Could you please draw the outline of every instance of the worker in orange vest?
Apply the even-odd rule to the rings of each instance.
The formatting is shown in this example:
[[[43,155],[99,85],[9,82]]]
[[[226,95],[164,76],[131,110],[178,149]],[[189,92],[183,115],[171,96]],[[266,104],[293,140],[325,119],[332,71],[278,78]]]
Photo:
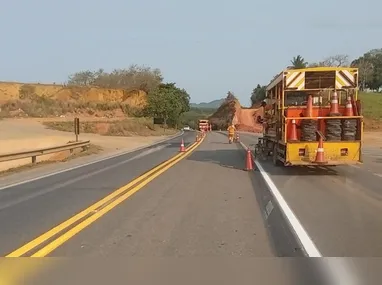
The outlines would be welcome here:
[[[233,141],[233,140],[235,133],[236,129],[234,125],[235,124],[231,124],[227,129],[228,133],[229,143],[232,143]]]

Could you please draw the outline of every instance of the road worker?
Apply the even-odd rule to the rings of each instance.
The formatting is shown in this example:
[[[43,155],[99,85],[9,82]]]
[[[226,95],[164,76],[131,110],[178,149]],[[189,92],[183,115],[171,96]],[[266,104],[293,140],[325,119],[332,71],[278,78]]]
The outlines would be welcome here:
[[[227,129],[228,133],[229,143],[232,143],[233,141],[236,129],[234,125],[235,124],[231,124]]]

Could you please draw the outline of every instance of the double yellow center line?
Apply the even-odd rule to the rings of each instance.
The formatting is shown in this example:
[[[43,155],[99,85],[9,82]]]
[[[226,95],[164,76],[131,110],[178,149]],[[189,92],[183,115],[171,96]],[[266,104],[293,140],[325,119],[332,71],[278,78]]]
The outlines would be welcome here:
[[[42,257],[46,256],[71,238],[111,210],[138,191],[150,182],[170,168],[183,159],[189,154],[202,142],[204,138],[198,142],[195,142],[187,148],[186,152],[182,152],[145,173],[124,186],[116,190],[101,200],[79,213],[19,248],[8,254],[6,257],[20,257],[24,256],[37,257]]]

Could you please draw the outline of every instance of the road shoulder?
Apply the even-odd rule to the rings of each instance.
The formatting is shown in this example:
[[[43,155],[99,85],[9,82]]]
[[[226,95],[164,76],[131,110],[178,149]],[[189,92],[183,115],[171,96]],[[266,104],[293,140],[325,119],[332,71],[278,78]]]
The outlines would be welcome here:
[[[77,157],[66,161],[58,161],[47,164],[37,165],[31,168],[0,176],[0,189],[26,181],[34,180],[40,177],[44,177],[79,167],[85,166],[94,163],[125,154],[131,153],[169,141],[180,136],[183,133],[180,133],[172,136],[159,138],[155,141],[150,140],[147,142],[142,141],[142,142],[118,149],[105,151],[95,154]]]

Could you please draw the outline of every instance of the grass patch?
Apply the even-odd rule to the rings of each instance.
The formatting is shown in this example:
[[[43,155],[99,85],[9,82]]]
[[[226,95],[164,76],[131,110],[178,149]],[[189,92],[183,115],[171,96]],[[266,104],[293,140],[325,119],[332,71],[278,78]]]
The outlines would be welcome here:
[[[372,119],[377,119],[381,120],[382,118],[382,93],[360,93],[359,96],[360,101],[361,99],[363,115],[367,118]]]
[[[49,129],[61,131],[66,132],[73,132],[74,134],[74,122],[70,121],[49,121],[47,122],[43,122],[43,126],[44,125]],[[101,121],[87,122],[80,121],[80,133],[96,133],[95,127],[97,123],[101,123]]]
[[[361,100],[363,116],[364,116],[364,126],[366,131],[378,131],[382,130],[382,93],[365,93],[359,92],[359,99]]]
[[[146,118],[129,118],[124,120],[110,121],[80,121],[80,133],[92,133],[104,135],[109,136],[151,136],[170,135],[174,134],[179,131],[175,129],[164,129],[163,127],[153,124],[152,119]],[[62,131],[70,132],[74,132],[74,125],[72,121],[65,121],[63,122],[45,122],[43,123],[47,128]]]

